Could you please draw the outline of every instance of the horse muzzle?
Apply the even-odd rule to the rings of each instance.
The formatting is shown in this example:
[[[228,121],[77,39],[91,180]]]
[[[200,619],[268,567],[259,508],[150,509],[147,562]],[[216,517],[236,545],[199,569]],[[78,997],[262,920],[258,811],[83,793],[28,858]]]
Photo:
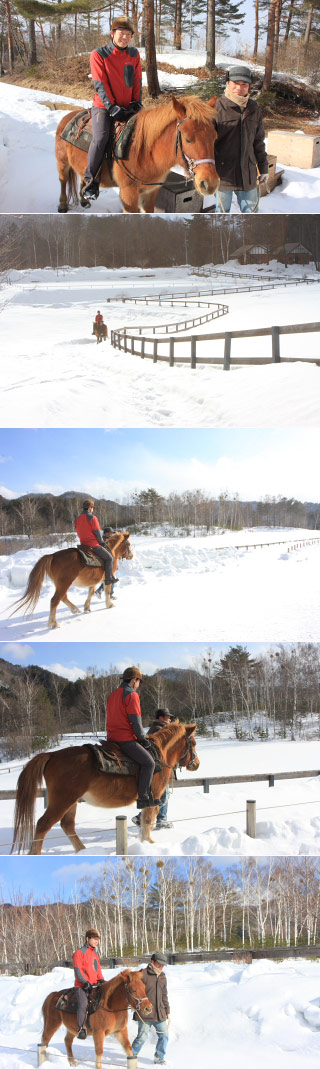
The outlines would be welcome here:
[[[194,181],[195,187],[202,196],[213,195],[217,191],[220,181],[214,162],[212,165],[207,164],[200,167],[194,173]]]

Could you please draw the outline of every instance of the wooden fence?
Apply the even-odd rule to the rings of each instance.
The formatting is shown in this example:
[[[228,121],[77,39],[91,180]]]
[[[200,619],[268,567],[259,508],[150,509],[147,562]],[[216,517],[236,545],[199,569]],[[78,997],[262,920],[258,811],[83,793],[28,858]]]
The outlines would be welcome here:
[[[192,952],[165,950],[169,965],[229,961],[250,963],[252,960],[267,959],[281,960],[287,958],[320,958],[320,944],[312,945],[265,947],[252,947],[234,948],[211,951],[200,950]],[[0,973],[7,973],[11,975],[24,974],[37,974],[51,971],[58,967],[73,969],[72,959],[60,959],[53,962],[32,962],[19,961],[15,963],[7,962],[0,962]],[[144,955],[129,955],[101,957],[101,965],[103,969],[110,969],[127,967],[132,968],[146,962],[150,956],[146,951]]]
[[[223,370],[229,370],[231,366],[261,366],[268,363],[293,362],[299,362],[302,357],[281,357],[280,350],[280,335],[292,335],[315,333],[320,333],[320,321],[311,323],[292,324],[247,330],[233,331],[211,334],[190,335],[189,337],[176,337],[158,338],[154,336],[155,328],[148,328],[153,330],[153,337],[142,336],[142,332],[137,334],[130,333],[134,328],[121,328],[111,331],[111,343],[114,348],[140,357],[152,359],[154,363],[160,361],[167,362],[171,368],[177,363],[189,364],[192,370],[199,364],[223,365]],[[251,338],[260,337],[271,337],[271,352],[270,357],[232,357],[231,352],[232,339]],[[222,340],[224,344],[224,356],[197,356],[197,345],[207,342],[215,343]],[[189,356],[179,356],[176,351],[176,347],[182,343],[189,348]],[[303,363],[313,363],[320,367],[320,350],[318,358],[303,357]],[[165,354],[159,352],[159,345],[168,349]],[[184,330],[188,324],[184,323]]]

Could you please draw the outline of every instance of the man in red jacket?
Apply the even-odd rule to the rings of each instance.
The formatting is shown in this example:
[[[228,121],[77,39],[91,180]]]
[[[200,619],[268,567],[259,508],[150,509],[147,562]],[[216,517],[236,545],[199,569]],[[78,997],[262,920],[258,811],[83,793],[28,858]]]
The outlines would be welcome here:
[[[92,987],[98,983],[103,982],[104,978],[101,970],[99,954],[95,951],[100,939],[100,933],[94,929],[88,929],[85,935],[85,944],[80,948],[75,951],[72,958],[74,967],[75,977],[75,986],[77,993],[77,1014],[79,1030],[78,1034],[78,1038],[85,1039],[87,1035],[87,1031],[84,1025],[86,1017],[88,1002],[88,995]]]
[[[95,92],[92,109],[92,128],[93,134],[88,155],[88,164],[84,175],[85,185],[83,191],[90,199],[97,199],[99,192],[99,173],[109,138],[112,121],[125,122],[141,107],[142,71],[140,56],[138,50],[130,45],[135,30],[130,19],[125,16],[119,16],[113,20],[110,33],[111,43],[93,51],[90,60],[91,70]]]
[[[106,727],[108,741],[115,741],[127,756],[138,764],[140,768],[138,788],[139,795],[137,805],[139,809],[153,806],[159,804],[159,800],[153,798],[152,791],[152,780],[155,764],[150,752],[150,741],[145,737],[142,726],[140,699],[137,692],[142,678],[141,670],[132,665],[124,671],[121,685],[108,697],[106,711]]]
[[[105,582],[108,586],[118,581],[112,574],[113,558],[112,554],[109,549],[105,546],[100,528],[99,520],[94,514],[94,501],[91,499],[86,499],[83,503],[83,511],[77,519],[75,523],[75,527],[81,544],[92,549],[95,556],[101,560],[105,567]]]

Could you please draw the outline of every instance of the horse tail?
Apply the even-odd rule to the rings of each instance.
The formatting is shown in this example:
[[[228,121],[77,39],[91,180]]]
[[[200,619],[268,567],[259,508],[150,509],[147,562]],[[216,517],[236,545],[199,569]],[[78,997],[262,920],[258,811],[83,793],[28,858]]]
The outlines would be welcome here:
[[[78,188],[78,184],[77,175],[70,164],[69,172],[67,182],[67,200],[68,204],[79,204]]]
[[[21,608],[25,608],[27,612],[33,612],[39,598],[42,585],[46,576],[50,576],[50,565],[54,554],[46,554],[37,561],[29,576],[27,587],[24,594],[21,599],[17,602],[12,614],[13,615]]]
[[[34,837],[35,825],[35,804],[38,791],[41,784],[45,768],[50,758],[47,753],[40,753],[31,759],[24,768],[21,773],[18,780],[14,817],[14,822],[13,841],[11,850],[11,854],[16,846],[18,853],[30,844]]]

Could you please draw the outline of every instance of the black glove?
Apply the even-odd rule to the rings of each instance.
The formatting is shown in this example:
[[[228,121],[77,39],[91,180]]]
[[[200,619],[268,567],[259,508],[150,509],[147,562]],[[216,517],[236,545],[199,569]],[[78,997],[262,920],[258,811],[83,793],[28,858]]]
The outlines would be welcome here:
[[[114,121],[121,122],[126,122],[130,114],[127,108],[122,107],[115,105],[110,109],[109,113],[111,117]]]
[[[96,987],[97,986],[98,986],[104,983],[105,982],[104,979],[98,979]]]
[[[87,981],[81,985],[84,991],[88,994],[89,994],[92,989],[92,986],[90,982]]]
[[[140,110],[143,106],[139,101],[132,101],[129,107],[131,114],[134,114]]]
[[[152,745],[148,738],[146,738],[142,741],[141,739],[141,745],[147,750],[152,750]]]

